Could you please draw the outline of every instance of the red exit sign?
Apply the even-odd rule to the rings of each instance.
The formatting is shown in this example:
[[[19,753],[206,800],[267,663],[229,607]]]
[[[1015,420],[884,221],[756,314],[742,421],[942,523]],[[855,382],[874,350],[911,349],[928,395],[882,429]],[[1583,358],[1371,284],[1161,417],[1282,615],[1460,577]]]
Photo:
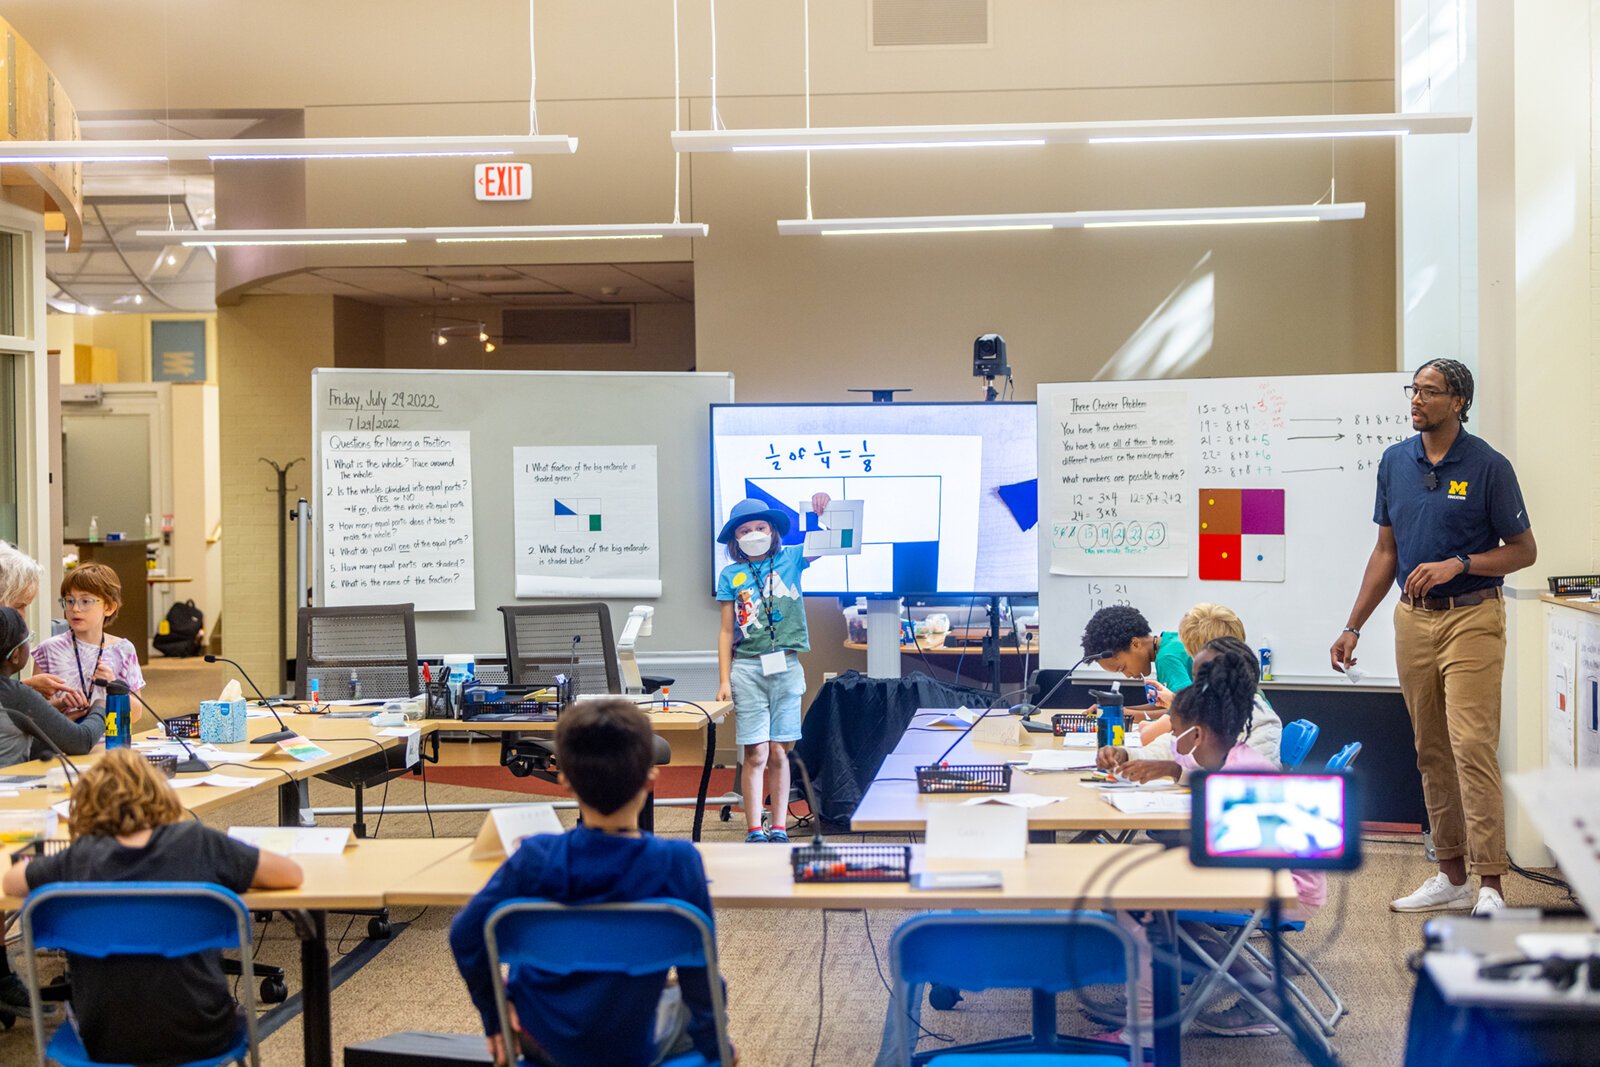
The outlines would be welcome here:
[[[519,201],[532,199],[532,169],[529,163],[482,163],[475,166],[474,188],[477,200],[483,201],[510,200]]]

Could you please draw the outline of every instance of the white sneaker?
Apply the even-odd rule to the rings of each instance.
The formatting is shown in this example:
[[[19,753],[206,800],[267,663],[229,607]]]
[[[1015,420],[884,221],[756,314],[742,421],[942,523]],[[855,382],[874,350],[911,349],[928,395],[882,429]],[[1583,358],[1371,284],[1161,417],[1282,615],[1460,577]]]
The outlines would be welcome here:
[[[1484,887],[1479,890],[1476,902],[1471,913],[1474,918],[1491,918],[1506,906],[1501,893],[1489,887]]]
[[[1466,910],[1474,906],[1471,890],[1466,883],[1459,885],[1452,884],[1443,872],[1438,872],[1411,894],[1391,902],[1391,910],[1398,912],[1425,912],[1441,910]]]

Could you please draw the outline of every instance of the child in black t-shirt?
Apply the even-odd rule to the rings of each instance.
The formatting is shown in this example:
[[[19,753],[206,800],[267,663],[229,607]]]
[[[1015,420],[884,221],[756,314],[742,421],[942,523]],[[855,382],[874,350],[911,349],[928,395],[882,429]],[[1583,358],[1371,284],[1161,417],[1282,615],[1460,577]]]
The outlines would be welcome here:
[[[303,873],[294,860],[244,844],[188,818],[175,792],[142,756],[129,749],[114,749],[81,774],[74,789],[68,824],[75,842],[64,852],[7,869],[1,884],[7,895],[18,896],[57,881],[174,881],[214,883],[239,893],[251,888],[291,888],[300,885]],[[220,1055],[239,1038],[240,1019],[216,950],[173,959],[145,956],[69,957],[73,1007],[79,1035],[89,1055],[97,1061],[147,1064],[159,1067]]]

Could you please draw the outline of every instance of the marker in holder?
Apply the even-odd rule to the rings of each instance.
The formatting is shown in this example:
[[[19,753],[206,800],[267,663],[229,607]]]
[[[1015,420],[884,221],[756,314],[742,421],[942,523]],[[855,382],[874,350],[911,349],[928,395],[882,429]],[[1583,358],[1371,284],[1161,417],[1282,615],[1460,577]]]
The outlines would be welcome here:
[[[1052,730],[1055,736],[1062,736],[1096,732],[1097,716],[1083,712],[1063,712],[1051,715]]]
[[[918,792],[924,794],[952,794],[1005,793],[1010,791],[1012,766],[1003,764],[939,765],[917,766],[916,773]]]
[[[791,865],[794,883],[863,882],[909,882],[911,847],[904,845],[846,844],[836,845],[813,842],[808,844],[794,846],[791,851]]]

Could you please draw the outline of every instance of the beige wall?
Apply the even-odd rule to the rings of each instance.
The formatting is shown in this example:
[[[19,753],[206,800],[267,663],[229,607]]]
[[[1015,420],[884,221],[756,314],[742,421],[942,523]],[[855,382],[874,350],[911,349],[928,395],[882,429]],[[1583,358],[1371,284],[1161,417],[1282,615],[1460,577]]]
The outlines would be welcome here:
[[[217,382],[217,334],[215,314],[158,313],[154,314],[109,313],[96,315],[65,315],[51,313],[47,318],[50,349],[62,352],[63,381],[73,382],[73,344],[111,348],[116,354],[118,382],[129,383],[151,381],[151,324],[155,321],[203,320],[206,324],[206,361],[207,382]]]
[[[334,348],[333,297],[249,297],[218,312],[221,360],[220,441],[223,539],[223,595],[230,612],[223,622],[223,653],[240,661],[263,688],[274,688],[277,678],[278,522],[275,474],[261,459],[272,459],[280,465],[302,458],[290,473],[289,485],[304,494],[311,486],[310,373],[314,367],[332,365]],[[284,589],[290,600],[285,638],[289,656],[293,656],[294,583],[293,530],[291,525]]]
[[[433,311],[408,308],[389,308],[384,315],[384,364],[391,367],[489,370],[680,371],[702,369],[695,366],[695,307],[685,304],[635,304],[634,345],[570,345],[534,346],[498,344],[491,354],[471,336],[456,333],[445,346],[438,346],[434,338],[435,324],[461,324],[435,318]],[[483,321],[492,337],[501,334],[499,307],[451,305],[438,312],[451,318]]]

